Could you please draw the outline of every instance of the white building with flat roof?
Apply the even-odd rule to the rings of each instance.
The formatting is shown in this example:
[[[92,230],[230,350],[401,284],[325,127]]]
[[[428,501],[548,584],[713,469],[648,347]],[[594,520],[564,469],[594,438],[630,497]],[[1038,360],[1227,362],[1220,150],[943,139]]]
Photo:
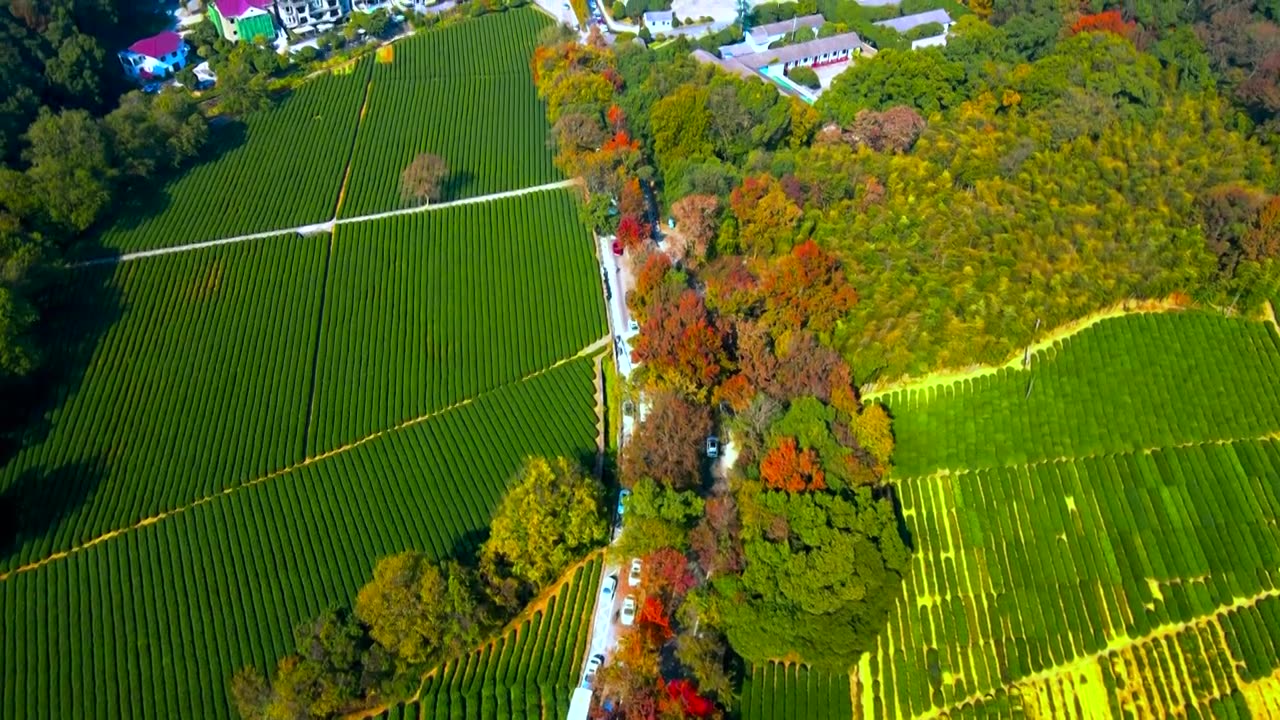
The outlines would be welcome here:
[[[674,13],[669,10],[665,11],[647,11],[642,14],[642,19],[644,26],[648,28],[652,34],[671,30],[673,26]]]

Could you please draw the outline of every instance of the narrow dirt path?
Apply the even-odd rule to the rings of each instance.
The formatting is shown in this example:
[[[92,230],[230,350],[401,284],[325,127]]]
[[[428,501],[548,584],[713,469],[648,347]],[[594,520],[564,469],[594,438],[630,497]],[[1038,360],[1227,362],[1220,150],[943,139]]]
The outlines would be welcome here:
[[[185,252],[291,234],[306,236],[332,232],[336,226],[414,214],[503,199],[574,186],[579,182],[574,179],[451,201],[342,219],[334,218],[324,222],[272,230],[169,247],[138,251],[76,263],[71,267],[84,267],[116,264],[145,258]]]

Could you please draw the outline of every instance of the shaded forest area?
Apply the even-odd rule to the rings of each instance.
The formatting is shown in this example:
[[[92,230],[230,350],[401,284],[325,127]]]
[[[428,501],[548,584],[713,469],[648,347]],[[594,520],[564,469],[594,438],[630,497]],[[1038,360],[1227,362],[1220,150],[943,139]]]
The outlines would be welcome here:
[[[110,301],[93,282],[69,288],[64,261],[116,199],[143,187],[199,155],[209,130],[188,94],[174,90],[149,97],[128,87],[115,55],[117,50],[168,25],[159,3],[128,0],[3,0],[0,4],[0,394],[7,398],[0,411],[0,458],[22,440],[18,430],[57,375],[75,370],[66,366],[85,353],[62,353],[68,357],[52,359],[48,348],[56,341],[79,341],[66,335],[56,308],[93,307],[94,327],[109,321]]]

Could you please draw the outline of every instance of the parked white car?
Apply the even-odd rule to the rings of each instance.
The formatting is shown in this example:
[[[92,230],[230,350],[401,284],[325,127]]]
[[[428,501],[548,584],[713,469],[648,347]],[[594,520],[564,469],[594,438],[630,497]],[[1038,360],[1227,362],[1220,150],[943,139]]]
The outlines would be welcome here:
[[[601,591],[601,600],[606,603],[612,603],[614,598],[618,580],[616,576],[611,575],[603,581]]]
[[[633,596],[627,596],[624,600],[620,615],[621,623],[625,626],[633,626],[636,615],[636,602]]]
[[[719,449],[719,442],[717,436],[709,436],[706,441],[706,456],[709,458],[714,459],[718,457]]]
[[[638,586],[641,582],[642,562],[639,558],[634,558],[631,563],[628,578],[628,586],[633,588]]]
[[[591,688],[594,677],[604,662],[604,657],[601,653],[593,656],[587,661],[584,673],[582,687],[589,689]]]

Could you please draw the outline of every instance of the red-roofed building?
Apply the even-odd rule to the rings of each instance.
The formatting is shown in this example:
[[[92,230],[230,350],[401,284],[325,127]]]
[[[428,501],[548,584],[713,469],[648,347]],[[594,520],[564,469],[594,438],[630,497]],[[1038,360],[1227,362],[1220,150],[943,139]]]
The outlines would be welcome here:
[[[170,77],[185,67],[188,50],[184,39],[176,32],[169,31],[137,41],[127,49],[119,52],[118,56],[126,73],[134,80],[146,81]]]

